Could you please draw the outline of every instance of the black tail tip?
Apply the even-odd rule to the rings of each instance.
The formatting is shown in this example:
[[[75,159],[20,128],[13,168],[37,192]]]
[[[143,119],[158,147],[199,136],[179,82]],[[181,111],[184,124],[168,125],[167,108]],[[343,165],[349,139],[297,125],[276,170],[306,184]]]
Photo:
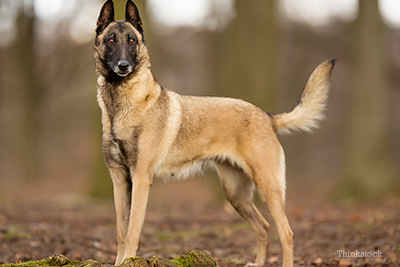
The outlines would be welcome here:
[[[335,58],[331,60],[330,61],[330,62],[332,65],[333,68],[336,62],[339,58]]]

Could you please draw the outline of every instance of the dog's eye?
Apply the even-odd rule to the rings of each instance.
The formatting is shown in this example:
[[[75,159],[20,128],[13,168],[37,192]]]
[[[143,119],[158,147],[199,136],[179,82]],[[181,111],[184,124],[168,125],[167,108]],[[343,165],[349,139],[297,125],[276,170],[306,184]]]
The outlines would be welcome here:
[[[131,39],[130,37],[129,42],[131,44],[135,43],[135,41],[132,37]]]
[[[112,38],[107,41],[111,44],[115,43],[115,40]]]

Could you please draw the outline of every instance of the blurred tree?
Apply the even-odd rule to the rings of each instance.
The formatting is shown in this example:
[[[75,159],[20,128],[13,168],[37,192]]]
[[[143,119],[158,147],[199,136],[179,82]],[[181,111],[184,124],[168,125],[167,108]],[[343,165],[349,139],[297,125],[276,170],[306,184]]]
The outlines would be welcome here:
[[[266,111],[272,111],[274,108],[274,91],[277,87],[278,35],[278,20],[276,12],[276,1],[272,1],[256,0],[252,1],[236,0],[236,7],[237,16],[232,25],[228,26],[215,40],[215,67],[214,71],[216,78],[215,84],[217,93],[223,95],[244,99],[256,105]]]
[[[389,101],[388,64],[385,46],[385,27],[379,12],[377,0],[365,1],[359,0],[359,14],[354,24],[352,52],[353,70],[350,98],[350,108],[348,116],[345,156],[345,174],[338,190],[338,197],[376,199],[384,197],[387,192],[391,190],[394,183],[394,168],[389,139]]]
[[[10,63],[9,74],[10,76],[17,74],[18,78],[13,80],[12,94],[15,99],[15,110],[18,111],[15,118],[15,125],[13,133],[13,141],[15,145],[11,154],[15,153],[15,172],[12,176],[18,179],[29,181],[35,180],[37,177],[38,164],[40,164],[39,155],[39,134],[41,127],[39,123],[38,116],[43,97],[43,88],[40,84],[39,78],[36,72],[37,56],[35,50],[35,32],[36,18],[34,14],[34,7],[33,2],[28,3],[24,3],[19,5],[17,21],[16,21],[18,33],[12,45],[8,48],[9,52],[6,60]]]
[[[114,1],[115,19],[118,20],[124,20],[125,18],[125,9],[126,1],[124,0],[116,0]]]
[[[61,168],[71,170],[71,162],[68,158],[68,153],[74,153],[74,145],[78,143],[75,138],[82,129],[80,122],[85,122],[87,112],[83,112],[78,121],[74,116],[79,109],[86,106],[84,102],[86,96],[82,88],[88,88],[88,80],[94,81],[93,76],[88,75],[87,69],[92,67],[92,47],[88,44],[79,45],[73,42],[68,35],[68,22],[64,20],[54,20],[53,26],[59,30],[54,31],[50,37],[40,34],[40,30],[44,27],[35,15],[33,1],[22,0],[12,5],[16,12],[15,26],[11,30],[15,32],[15,37],[7,47],[2,47],[2,65],[7,66],[2,68],[0,75],[4,85],[0,88],[2,97],[2,111],[5,111],[0,129],[1,147],[1,178],[5,180],[7,184],[13,181],[31,181],[36,182],[38,178],[49,177],[50,169],[58,170],[58,178],[63,176]],[[76,92],[81,93],[80,98],[73,100],[74,105],[67,105],[70,98],[77,97]],[[53,156],[57,154],[58,160]],[[62,138],[69,135],[67,139]]]
[[[235,19],[227,23],[224,13],[220,14],[217,6],[213,6],[211,15],[216,23],[215,33],[210,37],[211,51],[210,56],[210,76],[213,77],[213,92],[219,96],[239,98],[254,104],[266,111],[273,111],[275,107],[275,102],[278,77],[278,22],[276,1],[255,0],[249,1],[237,0],[235,5],[236,15]],[[219,195],[223,195],[222,190],[218,190]],[[226,198],[219,196],[220,200]]]
[[[144,32],[147,38],[147,36],[149,24],[149,20],[147,12],[147,7],[146,0],[136,0],[134,1],[137,6],[139,10],[140,16],[142,20],[144,29]],[[115,19],[118,20],[125,20],[125,12],[126,0],[114,0],[115,15]]]

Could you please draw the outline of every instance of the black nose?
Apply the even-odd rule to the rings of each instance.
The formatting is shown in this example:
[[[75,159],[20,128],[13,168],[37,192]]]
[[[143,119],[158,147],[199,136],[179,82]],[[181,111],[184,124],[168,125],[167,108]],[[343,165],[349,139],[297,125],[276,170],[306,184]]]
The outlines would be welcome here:
[[[118,67],[121,71],[125,71],[127,70],[129,66],[129,62],[126,60],[120,60],[118,63]]]

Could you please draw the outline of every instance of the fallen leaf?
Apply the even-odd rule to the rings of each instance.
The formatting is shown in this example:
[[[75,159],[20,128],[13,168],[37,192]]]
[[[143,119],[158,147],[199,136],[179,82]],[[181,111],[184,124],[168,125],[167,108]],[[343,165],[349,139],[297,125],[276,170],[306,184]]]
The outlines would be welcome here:
[[[358,222],[360,221],[362,217],[360,213],[355,213],[350,216],[350,221],[353,222]]]
[[[353,263],[347,260],[340,260],[339,262],[339,266],[351,266],[352,264]]]
[[[319,264],[323,263],[323,259],[320,257],[316,258],[313,262],[315,264]]]

